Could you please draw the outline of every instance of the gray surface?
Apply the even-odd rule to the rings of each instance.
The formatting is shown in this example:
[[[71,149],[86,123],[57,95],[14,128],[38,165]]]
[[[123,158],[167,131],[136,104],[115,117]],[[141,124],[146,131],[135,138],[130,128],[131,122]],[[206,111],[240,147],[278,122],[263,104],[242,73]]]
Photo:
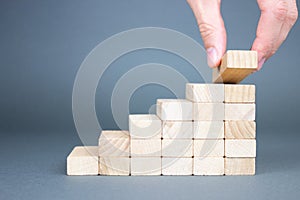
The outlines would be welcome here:
[[[73,83],[79,66],[88,53],[99,43],[112,35],[131,28],[153,26],[170,28],[186,34],[201,43],[195,20],[190,9],[184,0],[170,0],[166,1],[156,0],[147,1],[133,0],[122,1],[70,0],[55,1],[27,0],[0,1],[0,22],[1,26],[0,39],[0,94],[0,199],[90,199],[110,197],[117,199],[165,197],[186,198],[196,198],[227,199],[235,197],[250,199],[295,199],[300,196],[299,129],[300,96],[299,91],[300,58],[299,53],[300,28],[298,21],[287,40],[275,56],[269,60],[261,71],[250,76],[245,82],[255,83],[257,87],[258,158],[257,167],[257,175],[253,177],[125,177],[65,177],[65,158],[74,146],[80,144],[72,119],[71,98]],[[151,62],[168,64],[178,69],[193,82],[199,81],[187,63],[173,55],[157,51],[146,50],[126,55],[115,62],[103,78],[106,87],[100,86],[97,91],[97,99],[101,98],[101,103],[97,101],[97,110],[101,124],[105,129],[116,128],[109,106],[111,90],[119,77],[135,65]],[[249,49],[255,36],[255,30],[259,15],[255,0],[249,1],[232,0],[222,2],[222,10],[228,32],[228,49]],[[157,97],[173,97],[169,91],[161,87],[148,85],[135,93],[130,106],[131,112],[146,112]]]
[[[96,199],[148,199],[231,199],[299,199],[300,191],[300,172],[299,168],[300,164],[300,155],[299,151],[300,141],[299,135],[295,136],[296,132],[276,131],[278,132],[264,132],[258,131],[258,144],[257,175],[253,176],[208,176],[156,177],[113,177],[95,176],[69,177],[65,175],[65,159],[74,144],[80,143],[75,139],[77,134],[60,134],[50,133],[47,135],[42,134],[36,135],[28,134],[8,135],[5,140],[1,139],[0,144],[1,148],[0,155],[0,199]]]

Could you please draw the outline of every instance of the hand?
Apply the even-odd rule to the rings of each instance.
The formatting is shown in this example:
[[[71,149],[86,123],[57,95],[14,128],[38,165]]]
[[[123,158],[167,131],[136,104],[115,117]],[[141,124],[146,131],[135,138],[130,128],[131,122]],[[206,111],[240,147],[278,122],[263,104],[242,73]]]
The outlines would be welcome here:
[[[290,30],[295,23],[298,17],[298,12],[296,2],[296,0],[257,0],[261,12],[261,16],[258,25],[255,39],[251,49],[258,52],[258,69],[260,69],[266,60],[272,56],[277,50],[286,38]],[[220,61],[226,50],[226,31],[220,10],[221,0],[187,0],[195,15],[207,53],[207,62],[210,67],[215,67],[220,65]]]

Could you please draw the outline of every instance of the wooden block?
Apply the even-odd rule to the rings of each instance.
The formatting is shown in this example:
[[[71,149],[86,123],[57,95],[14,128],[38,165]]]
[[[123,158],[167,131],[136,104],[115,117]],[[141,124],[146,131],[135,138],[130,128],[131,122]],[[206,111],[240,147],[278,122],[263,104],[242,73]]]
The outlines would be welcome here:
[[[147,138],[152,139],[156,138],[159,139],[163,136],[161,136],[161,131],[162,121],[155,115],[145,115],[141,114],[143,115],[129,115],[129,130],[131,138],[131,139],[135,139],[135,138],[139,139],[143,139]]]
[[[195,157],[194,160],[194,166],[193,164],[194,169],[193,171],[194,175],[223,175],[225,174],[224,169],[224,158],[222,157]]]
[[[230,139],[226,139],[225,142],[225,156],[228,157],[256,157],[256,140],[254,139],[233,139],[235,140]]]
[[[115,175],[119,176],[130,175],[130,158],[128,157],[100,157],[99,164],[99,171],[100,175]]]
[[[194,157],[223,157],[224,155],[224,141],[223,139],[219,140],[201,140],[195,139],[194,142]]]
[[[144,176],[145,175],[161,175],[161,157],[132,157],[131,160],[131,175],[133,176],[140,175]]]
[[[162,142],[162,156],[165,157],[192,157],[193,155],[193,140],[191,139],[163,139]]]
[[[76,146],[72,151],[67,158],[67,175],[98,175],[98,147],[94,146]]]
[[[200,103],[223,103],[224,101],[224,84],[201,84],[190,83],[186,84],[186,98],[191,101],[193,102]]]
[[[158,117],[162,120],[192,120],[192,102],[182,99],[158,99],[157,102],[157,113]]]
[[[191,139],[194,137],[193,134],[193,122],[191,121],[163,121],[163,129],[162,127],[163,138],[172,139],[176,138],[177,139]]]
[[[131,155],[132,157],[141,156],[143,157],[148,156],[152,157],[155,156],[161,156],[161,150],[162,148],[161,143],[161,139],[132,139],[131,142]]]
[[[230,50],[226,52],[226,53],[223,57],[221,62],[221,66],[217,68],[213,69],[213,82],[216,83],[238,83],[240,82],[249,75],[257,70],[258,66],[257,52],[255,51]]]
[[[194,103],[193,115],[193,119],[195,120],[204,121],[220,121],[224,120],[224,104],[222,103]]]
[[[255,105],[254,103],[246,104],[232,104],[226,103],[225,106],[225,120],[228,121],[232,120],[235,121],[239,121],[243,120],[248,121],[254,121],[255,119]]]
[[[255,158],[225,158],[225,175],[254,175],[255,173]]]
[[[224,122],[222,121],[194,121],[194,139],[223,139],[224,137]]]
[[[114,157],[118,157],[122,156],[125,157],[129,157],[130,138],[129,133],[128,131],[122,131],[104,130],[106,131],[102,131],[101,136],[100,134],[98,145],[99,143],[99,156],[102,157],[108,157],[106,156]]]
[[[177,158],[163,157],[162,160],[162,175],[192,175],[193,173],[193,158]]]
[[[228,139],[255,139],[256,137],[256,123],[253,121],[226,121],[225,124],[225,138]]]
[[[243,85],[229,84],[225,84],[225,103],[255,103],[255,85]]]

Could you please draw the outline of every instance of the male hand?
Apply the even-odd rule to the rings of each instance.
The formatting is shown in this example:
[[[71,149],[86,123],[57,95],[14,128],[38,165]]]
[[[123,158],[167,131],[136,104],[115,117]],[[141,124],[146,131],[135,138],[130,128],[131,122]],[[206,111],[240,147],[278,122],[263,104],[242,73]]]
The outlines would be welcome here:
[[[258,52],[258,69],[260,69],[266,60],[270,58],[275,53],[286,38],[290,30],[295,23],[298,17],[298,12],[296,2],[296,0],[257,0],[261,13],[261,14],[257,29],[256,36],[251,49]],[[220,65],[220,61],[226,50],[226,32],[223,19],[220,12],[221,0],[187,0],[195,15],[207,53],[207,62],[210,67],[216,67]]]

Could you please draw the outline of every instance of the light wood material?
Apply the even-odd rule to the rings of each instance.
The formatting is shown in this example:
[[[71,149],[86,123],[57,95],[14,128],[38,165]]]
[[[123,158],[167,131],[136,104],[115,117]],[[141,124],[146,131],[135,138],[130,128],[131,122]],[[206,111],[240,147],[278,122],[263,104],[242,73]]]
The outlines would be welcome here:
[[[155,138],[159,139],[163,136],[161,136],[161,131],[162,121],[155,115],[145,115],[142,114],[138,115],[129,115],[129,130],[131,138],[132,139],[143,139],[147,138],[151,139]]]
[[[224,137],[224,122],[222,121],[194,121],[194,139],[223,139]]]
[[[163,138],[170,138],[175,139],[173,138],[180,139],[191,139],[194,137],[193,132],[193,122],[191,121],[164,121],[163,124],[162,132],[163,134]]]
[[[254,139],[236,139],[234,140],[230,139],[226,139],[225,142],[225,156],[228,157],[256,157],[256,140]]]
[[[130,158],[128,157],[100,157],[99,164],[99,171],[100,175],[112,175],[123,176],[127,175],[127,177],[130,173]]]
[[[195,139],[194,142],[194,157],[223,157],[224,155],[224,141],[223,139],[219,140],[201,140]]]
[[[163,139],[162,142],[162,156],[165,157],[192,157],[193,155],[193,140],[191,139]]]
[[[254,121],[255,119],[255,105],[254,103],[246,104],[236,104],[226,103],[225,106],[225,120],[228,121],[232,120],[235,121],[239,121],[243,120],[248,121]]]
[[[193,102],[202,103],[220,103],[224,102],[224,84],[209,84],[190,83],[186,84],[186,98],[191,101]]]
[[[98,147],[94,146],[76,146],[72,151],[67,158],[67,175],[98,175]]]
[[[196,121],[220,121],[224,120],[224,104],[222,103],[194,103],[193,114],[193,119]]]
[[[255,85],[245,85],[237,84],[239,85],[233,84],[225,84],[225,103],[255,103]]]
[[[112,131],[105,130],[107,131],[102,131],[101,136],[100,134],[98,145],[99,143],[99,155],[100,157],[104,156],[104,157],[108,156],[113,157],[121,157],[119,156],[128,157],[129,155],[130,139],[129,132],[127,131],[116,131],[110,130]]]
[[[131,160],[131,175],[134,176],[140,175],[144,176],[149,175],[161,175],[161,157],[132,157]]]
[[[157,116],[162,120],[192,120],[192,102],[182,99],[158,99],[157,102]]]
[[[226,121],[225,124],[225,138],[228,139],[255,139],[256,137],[256,123],[253,121]]]
[[[225,175],[254,175],[255,173],[255,158],[225,158]]]
[[[216,83],[238,83],[240,82],[249,75],[257,70],[258,66],[257,52],[255,51],[232,50],[230,50],[226,52],[226,53],[223,57],[221,62],[221,66],[217,68],[213,69],[213,82]]]
[[[162,148],[161,143],[161,139],[132,139],[131,142],[131,156],[134,157],[140,157],[151,156],[149,157],[157,156],[161,156],[161,150]]]
[[[192,175],[193,173],[193,158],[171,158],[163,157],[162,160],[162,174],[165,175]]]
[[[193,167],[194,169],[193,171],[194,175],[223,175],[225,174],[224,169],[224,158],[222,157],[195,157],[194,159],[194,163]]]

